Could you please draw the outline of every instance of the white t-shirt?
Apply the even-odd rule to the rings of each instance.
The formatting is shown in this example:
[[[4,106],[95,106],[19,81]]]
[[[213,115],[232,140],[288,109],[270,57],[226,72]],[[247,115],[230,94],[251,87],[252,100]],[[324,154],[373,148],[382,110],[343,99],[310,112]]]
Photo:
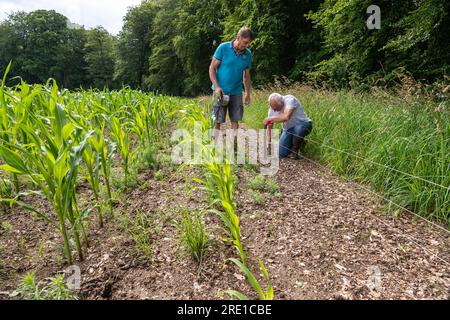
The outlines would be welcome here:
[[[291,95],[283,96],[284,104],[283,108],[279,111],[275,111],[271,108],[269,108],[268,117],[279,115],[283,113],[286,108],[295,109],[291,117],[288,121],[283,122],[283,130],[287,130],[295,126],[300,123],[305,122],[310,122],[311,120],[306,114],[302,105],[299,100],[295,97]]]

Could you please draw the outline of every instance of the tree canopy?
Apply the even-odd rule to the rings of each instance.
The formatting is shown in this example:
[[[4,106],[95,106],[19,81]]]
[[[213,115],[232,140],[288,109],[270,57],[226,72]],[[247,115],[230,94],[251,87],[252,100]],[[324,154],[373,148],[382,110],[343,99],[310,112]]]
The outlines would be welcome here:
[[[213,52],[221,42],[232,40],[241,26],[248,26],[255,32],[256,38],[251,47],[254,58],[252,73],[255,85],[264,85],[271,82],[277,77],[286,77],[293,80],[303,80],[338,88],[362,88],[374,85],[390,86],[396,83],[401,75],[407,74],[418,80],[430,83],[447,78],[450,62],[450,2],[443,0],[425,0],[377,1],[381,14],[380,29],[369,29],[366,24],[369,15],[366,10],[373,2],[366,0],[230,0],[144,0],[141,4],[130,8],[124,18],[123,30],[115,37],[101,27],[88,30],[73,24],[64,16],[54,11],[38,10],[30,13],[16,12],[0,23],[0,67],[4,70],[13,59],[12,75],[33,83],[41,83],[52,77],[68,89],[83,86],[101,88],[126,86],[168,94],[192,96],[211,92],[208,68]]]

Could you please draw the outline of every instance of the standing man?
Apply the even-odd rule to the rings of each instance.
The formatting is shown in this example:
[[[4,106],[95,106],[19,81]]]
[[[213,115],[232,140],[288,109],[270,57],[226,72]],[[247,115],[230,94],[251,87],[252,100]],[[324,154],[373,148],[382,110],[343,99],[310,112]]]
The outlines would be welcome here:
[[[222,100],[224,95],[229,95],[229,100],[227,106],[218,105],[216,120],[216,129],[220,129],[222,123],[225,123],[227,111],[228,112],[235,138],[239,123],[243,117],[243,107],[242,84],[244,79],[245,95],[245,104],[249,105],[251,101],[250,95],[251,93],[251,78],[250,71],[252,63],[252,54],[248,48],[254,39],[254,34],[248,27],[242,27],[234,40],[220,44],[215,53],[209,68],[209,74],[215,98]]]
[[[268,117],[263,121],[264,126],[271,126],[276,122],[281,122],[283,129],[279,147],[279,154],[281,158],[285,158],[292,152],[293,157],[297,159],[300,146],[303,140],[312,130],[312,121],[306,114],[302,105],[298,99],[291,95],[283,96],[277,93],[272,93],[268,98],[269,107]]]

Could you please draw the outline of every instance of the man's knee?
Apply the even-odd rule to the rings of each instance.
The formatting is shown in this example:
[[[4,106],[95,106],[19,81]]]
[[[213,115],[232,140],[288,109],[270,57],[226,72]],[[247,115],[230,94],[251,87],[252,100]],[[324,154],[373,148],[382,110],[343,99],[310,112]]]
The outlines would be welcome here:
[[[302,138],[303,138],[310,134],[312,129],[312,127],[310,124],[304,125],[306,124],[303,124],[295,126],[294,131],[296,136]]]

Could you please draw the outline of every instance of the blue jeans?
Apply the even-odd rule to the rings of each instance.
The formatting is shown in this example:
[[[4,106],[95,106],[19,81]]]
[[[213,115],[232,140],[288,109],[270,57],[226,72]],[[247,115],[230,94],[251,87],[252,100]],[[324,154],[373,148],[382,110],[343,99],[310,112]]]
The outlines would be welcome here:
[[[303,138],[307,136],[312,130],[312,122],[302,122],[287,130],[283,130],[280,140],[279,149],[279,157],[283,158],[287,157],[290,153],[293,145],[293,141],[294,135]]]

